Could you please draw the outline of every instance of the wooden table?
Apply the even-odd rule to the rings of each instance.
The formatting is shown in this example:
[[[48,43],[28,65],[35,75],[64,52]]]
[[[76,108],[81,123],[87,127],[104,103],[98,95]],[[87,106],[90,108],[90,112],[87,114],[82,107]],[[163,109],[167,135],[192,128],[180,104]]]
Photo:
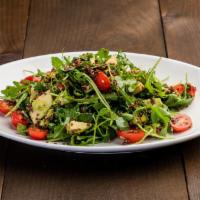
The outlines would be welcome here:
[[[200,0],[81,0],[0,0],[0,63],[4,63],[22,58],[55,52],[83,50],[96,50],[102,46],[113,50],[119,50],[152,54],[182,60],[196,65],[200,64]],[[125,200],[140,199],[164,199],[169,200],[200,199],[200,138],[183,144],[147,152],[122,155],[87,155],[63,153],[54,151],[49,151],[17,143],[0,138],[0,183],[1,199],[6,200],[65,200],[88,200],[92,199],[96,200],[113,199]]]

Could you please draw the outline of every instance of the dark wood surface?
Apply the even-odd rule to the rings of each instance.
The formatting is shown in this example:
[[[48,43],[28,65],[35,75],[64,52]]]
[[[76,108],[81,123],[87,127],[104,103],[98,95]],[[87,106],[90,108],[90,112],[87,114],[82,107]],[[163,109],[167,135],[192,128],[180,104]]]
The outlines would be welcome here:
[[[83,50],[95,50],[104,47],[114,50],[119,50],[152,54],[183,60],[198,65],[200,62],[198,58],[200,53],[198,44],[199,38],[200,1],[196,0],[122,0],[34,0],[30,1],[22,0],[0,0],[0,63],[4,63],[24,57],[28,57],[55,52]],[[137,199],[193,199],[200,199],[200,140],[198,139],[184,144],[142,153],[115,155],[89,155],[66,153],[41,149],[17,143],[0,138],[0,186],[1,198],[7,200],[16,200],[29,199],[46,200],[69,199],[73,200],[104,199],[122,200]]]
[[[196,0],[191,1],[185,0],[177,1],[173,2],[169,0],[162,0],[161,3],[162,16],[165,36],[167,47],[168,56],[171,58],[177,59],[194,64],[198,66],[200,65],[200,45],[197,43],[200,39],[199,30],[200,32],[200,25],[198,22],[200,18],[200,1]],[[186,178],[187,183],[188,187],[188,191],[190,199],[200,199],[200,158],[199,160],[200,152],[200,139],[196,139],[196,140],[183,144],[182,149],[185,166]]]

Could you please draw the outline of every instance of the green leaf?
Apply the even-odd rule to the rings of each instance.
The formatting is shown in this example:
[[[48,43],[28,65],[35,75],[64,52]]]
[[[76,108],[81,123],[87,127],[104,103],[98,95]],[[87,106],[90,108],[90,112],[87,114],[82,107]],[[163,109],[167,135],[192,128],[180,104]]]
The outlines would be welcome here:
[[[36,82],[36,84],[35,82],[33,86],[34,90],[35,91],[42,92],[47,90],[47,87],[45,83],[43,82]]]
[[[111,112],[112,112],[110,106],[102,94],[99,90],[94,82],[87,74],[83,73],[82,72],[83,77],[85,77],[88,81],[96,93],[99,98],[99,99],[106,108]]]
[[[62,70],[64,66],[64,64],[62,60],[60,58],[56,57],[51,57],[51,61],[54,68],[58,70]]]
[[[56,96],[55,100],[54,101],[55,104],[65,105],[70,103],[76,100],[71,96],[69,94],[67,91],[68,90],[65,90],[61,92],[57,95]]]
[[[16,100],[16,99],[21,91],[24,89],[28,88],[27,87],[26,85],[22,85],[21,83],[17,82],[13,82],[14,85],[12,86],[7,86],[6,89],[2,90],[1,93],[5,95],[6,98]]]
[[[129,129],[129,125],[127,121],[122,117],[118,117],[116,120],[116,124],[119,129],[121,130],[125,130]]]
[[[48,136],[48,140],[53,141],[60,141],[66,138],[67,138],[67,132],[64,124],[60,125],[58,125],[54,127],[53,133],[49,134],[48,134],[47,138]]]
[[[128,113],[122,113],[120,114],[125,120],[129,121],[133,120],[133,115]]]
[[[17,132],[21,135],[26,135],[27,133],[27,127],[26,126],[22,124],[18,124],[17,127]]]
[[[106,62],[111,56],[109,54],[109,50],[103,48],[101,49],[96,53],[95,57],[98,62],[102,64]]]
[[[156,123],[160,121],[160,120],[166,123],[170,121],[170,116],[169,112],[168,112],[164,109],[155,105],[153,105],[151,109],[152,109],[151,115],[151,119],[153,123]]]
[[[72,61],[71,57],[69,56],[65,57],[67,56],[63,56],[66,63],[66,65],[70,65]]]
[[[19,100],[18,98],[16,105],[5,115],[8,116],[13,112],[18,109],[21,103],[27,98],[28,94],[29,93],[24,93],[20,98]]]
[[[170,113],[165,109],[161,107],[154,105],[151,108],[152,112],[151,110],[151,119],[152,123],[162,123],[164,125],[161,131],[161,135],[166,135],[167,133],[168,128],[171,118]]]
[[[145,86],[151,94],[155,94],[155,89],[153,85],[154,82],[157,82],[157,79],[155,77],[155,70],[159,63],[160,63],[161,59],[162,58],[159,58],[154,65],[150,70],[148,73],[147,79],[145,85]],[[160,85],[159,86],[160,88]]]
[[[123,79],[119,76],[115,76],[114,79],[116,82],[119,88],[120,87],[122,89],[128,88],[127,89],[129,93],[134,92],[135,87],[136,89],[137,82],[134,78],[128,79]]]
[[[80,113],[76,118],[77,121],[86,122],[92,122],[93,120],[93,114],[89,113]]]
[[[190,98],[184,98],[180,96],[178,96],[175,94],[169,94],[164,102],[169,108],[180,109],[188,106],[192,103],[193,99],[194,98],[188,97]]]

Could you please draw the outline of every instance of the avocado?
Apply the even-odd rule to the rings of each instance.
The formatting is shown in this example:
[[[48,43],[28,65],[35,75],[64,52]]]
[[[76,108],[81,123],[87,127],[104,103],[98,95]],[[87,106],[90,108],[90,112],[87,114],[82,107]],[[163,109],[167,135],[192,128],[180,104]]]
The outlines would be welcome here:
[[[163,104],[161,99],[159,98],[154,98],[155,105],[162,106]]]
[[[143,91],[144,89],[144,85],[140,82],[138,81],[134,91],[134,94],[137,94]]]
[[[113,56],[107,60],[106,63],[106,64],[110,64],[117,65],[117,58],[114,56]]]
[[[48,125],[50,120],[53,116],[54,112],[52,111],[54,110],[50,108],[45,115],[43,119],[40,120],[39,125],[42,127],[46,128]]]
[[[32,86],[30,96],[30,102],[32,102],[36,97],[38,93],[37,90],[36,92]]]
[[[30,112],[30,116],[34,124],[35,124],[46,115],[47,111],[49,110],[52,105],[53,100],[52,99],[52,95],[51,97],[50,91],[48,91],[46,92],[40,96],[35,99],[32,103],[32,111]]]
[[[71,134],[79,134],[90,128],[92,125],[91,123],[81,122],[73,120],[69,122],[66,128],[67,128],[67,132]]]
[[[144,104],[148,106],[149,104],[149,106],[153,105],[162,106],[164,105],[161,99],[159,98],[150,98],[152,99],[147,99],[142,102],[146,103]]]

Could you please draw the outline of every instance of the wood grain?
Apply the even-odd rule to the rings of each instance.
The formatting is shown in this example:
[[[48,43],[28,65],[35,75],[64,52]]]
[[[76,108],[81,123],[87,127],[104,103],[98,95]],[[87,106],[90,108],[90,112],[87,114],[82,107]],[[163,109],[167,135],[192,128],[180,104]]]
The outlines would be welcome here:
[[[184,174],[182,165],[180,152],[178,147],[161,149],[146,153],[131,154],[125,155],[88,155],[70,154],[44,150],[23,145],[12,142],[9,146],[7,166],[3,191],[2,199],[7,200],[35,199],[40,200],[89,199],[101,200],[108,199],[121,199],[125,200],[132,199],[188,199]],[[62,0],[34,0],[32,1],[24,55],[27,57],[35,55],[64,51],[86,50],[97,49],[101,47],[106,47],[114,50],[119,49],[126,51],[140,52],[160,55],[165,56],[165,47],[163,39],[162,27],[160,21],[158,0],[121,0],[101,1],[87,0],[83,1],[79,0],[70,0],[66,1]]]
[[[149,2],[145,0],[140,1],[136,0],[133,1],[129,0],[121,1],[123,0],[109,0],[111,1],[102,0],[100,4],[97,0],[86,0],[82,1],[78,0],[73,0],[64,1],[60,0],[40,1],[35,0],[31,7],[31,18],[29,26],[27,42],[25,48],[25,57],[30,56],[48,53],[51,52],[70,51],[85,50],[97,50],[103,46],[110,49],[115,50],[131,51],[161,55],[165,55],[164,43],[163,43],[158,6],[156,0]],[[154,33],[155,37],[151,37]]]
[[[106,155],[108,156],[98,155],[70,154],[45,150],[17,144],[13,142],[12,147],[9,152],[4,187],[3,199],[47,199],[51,200],[77,199],[90,200],[123,199],[162,199],[187,199],[187,195],[185,186],[184,177],[180,161],[180,155],[176,148],[167,148],[154,151],[147,153],[142,153],[122,155]]]
[[[168,55],[169,57],[188,62],[193,64],[200,65],[200,60],[198,59],[200,54],[200,46],[198,42],[200,39],[200,33],[199,35],[200,29],[199,21],[200,15],[200,0],[189,0],[191,1],[183,0],[179,1],[167,0],[161,0],[161,5],[162,17],[164,26],[164,30],[166,38],[166,43]]]
[[[167,50],[169,57],[185,61],[196,65],[200,65],[200,59],[199,61],[200,53],[200,46],[198,41],[200,40],[200,26],[199,22],[200,16],[200,1],[196,0],[185,0],[179,1],[161,0],[161,9],[164,28],[166,38],[167,46]],[[200,139],[196,139],[183,145],[183,152],[185,163],[185,167],[188,186],[190,200],[200,199],[200,172],[199,174],[200,166]]]
[[[22,57],[23,56],[24,42],[25,38],[27,21],[29,5],[29,1],[23,0],[19,2],[20,1],[14,0],[1,0],[0,3],[0,64],[6,63],[7,62],[16,60]],[[7,143],[5,139],[1,138],[0,139],[0,196],[2,193],[2,189],[3,185],[5,168],[6,152]]]
[[[25,36],[26,34],[26,28],[28,16],[29,4],[29,0],[1,0],[0,3],[0,64],[11,61],[16,60],[22,57],[23,53]]]

